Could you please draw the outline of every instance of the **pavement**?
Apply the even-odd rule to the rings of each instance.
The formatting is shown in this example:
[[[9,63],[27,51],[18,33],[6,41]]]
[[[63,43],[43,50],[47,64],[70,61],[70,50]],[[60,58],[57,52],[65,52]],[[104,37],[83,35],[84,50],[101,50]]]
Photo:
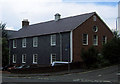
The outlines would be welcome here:
[[[3,76],[16,77],[21,77],[34,76],[52,76],[59,75],[63,75],[71,73],[76,73],[85,72],[87,70],[81,69],[77,69],[73,70],[69,70],[68,72],[68,70],[57,72],[46,73],[42,73],[38,74],[40,73],[34,74],[16,74],[12,73],[12,75],[10,72],[6,71],[2,71]]]
[[[2,76],[3,82],[22,82],[20,81],[25,82],[82,82],[82,83],[84,82],[95,83],[95,82],[103,84],[104,83],[109,83],[111,84],[120,82],[118,78],[117,71],[118,73],[118,66],[116,65],[108,67],[106,67],[101,69],[93,70],[85,71],[80,69],[67,71],[57,72],[52,73],[38,74],[12,74],[8,72],[3,72],[3,78]]]

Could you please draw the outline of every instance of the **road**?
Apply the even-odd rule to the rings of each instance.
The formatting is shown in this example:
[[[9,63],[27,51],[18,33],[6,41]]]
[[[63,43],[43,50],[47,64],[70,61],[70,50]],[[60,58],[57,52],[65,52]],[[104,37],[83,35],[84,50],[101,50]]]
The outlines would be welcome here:
[[[4,74],[3,73],[2,81],[5,82],[92,82],[92,84],[96,82],[99,83],[104,84],[102,83],[107,83],[118,82],[118,78],[117,74],[118,70],[118,66],[117,65],[109,67],[108,67],[101,69],[88,71],[86,72],[82,72],[72,73],[66,74],[62,74],[56,75],[58,74],[54,75],[37,75],[39,74],[33,75],[28,74],[30,75],[24,75],[20,76],[19,74],[19,77],[16,73],[16,75],[14,75],[10,74],[12,75]]]

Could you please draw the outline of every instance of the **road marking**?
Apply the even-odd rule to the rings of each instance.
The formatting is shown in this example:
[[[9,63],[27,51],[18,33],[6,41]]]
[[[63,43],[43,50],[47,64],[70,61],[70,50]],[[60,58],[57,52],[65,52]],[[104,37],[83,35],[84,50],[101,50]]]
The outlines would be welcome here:
[[[81,80],[79,79],[73,79],[73,81],[77,81],[76,82]]]
[[[116,74],[118,75],[119,76],[120,76],[120,72]]]
[[[98,77],[99,75],[99,77],[103,75],[99,74]]]
[[[93,80],[81,79],[73,79],[73,82],[80,82],[78,81],[83,82],[103,82],[107,83],[108,82],[112,82],[110,81],[104,80],[106,81],[98,80]]]

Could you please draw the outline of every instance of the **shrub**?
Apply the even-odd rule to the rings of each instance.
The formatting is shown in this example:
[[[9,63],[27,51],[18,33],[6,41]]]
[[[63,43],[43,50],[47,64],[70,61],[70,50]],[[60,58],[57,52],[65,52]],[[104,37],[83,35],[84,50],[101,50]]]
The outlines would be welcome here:
[[[95,47],[93,46],[91,47],[87,50],[86,51],[83,49],[82,48],[81,55],[83,60],[88,68],[94,68],[98,67],[97,63],[98,65],[98,53],[99,53],[97,49],[93,48]]]

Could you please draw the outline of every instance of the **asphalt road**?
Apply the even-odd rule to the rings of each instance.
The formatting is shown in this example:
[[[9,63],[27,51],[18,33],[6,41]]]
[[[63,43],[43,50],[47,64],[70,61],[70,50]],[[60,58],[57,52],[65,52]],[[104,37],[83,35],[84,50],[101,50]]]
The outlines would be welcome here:
[[[97,84],[108,84],[106,83],[114,84],[118,82],[118,78],[117,74],[118,70],[118,66],[116,64],[115,66],[107,67],[102,69],[94,70],[89,71],[85,72],[69,73],[69,74],[49,75],[50,76],[44,75],[40,75],[38,74],[34,75],[28,74],[30,75],[25,75],[25,74],[21,76],[19,74],[19,76],[16,74],[17,75],[13,74],[15,75],[9,74],[3,74],[2,81],[5,82],[9,82],[9,84],[12,82],[74,82],[78,83],[78,82],[82,84],[83,82],[83,84],[88,82],[90,84],[95,84],[97,81]],[[4,82],[3,84],[5,84]]]

